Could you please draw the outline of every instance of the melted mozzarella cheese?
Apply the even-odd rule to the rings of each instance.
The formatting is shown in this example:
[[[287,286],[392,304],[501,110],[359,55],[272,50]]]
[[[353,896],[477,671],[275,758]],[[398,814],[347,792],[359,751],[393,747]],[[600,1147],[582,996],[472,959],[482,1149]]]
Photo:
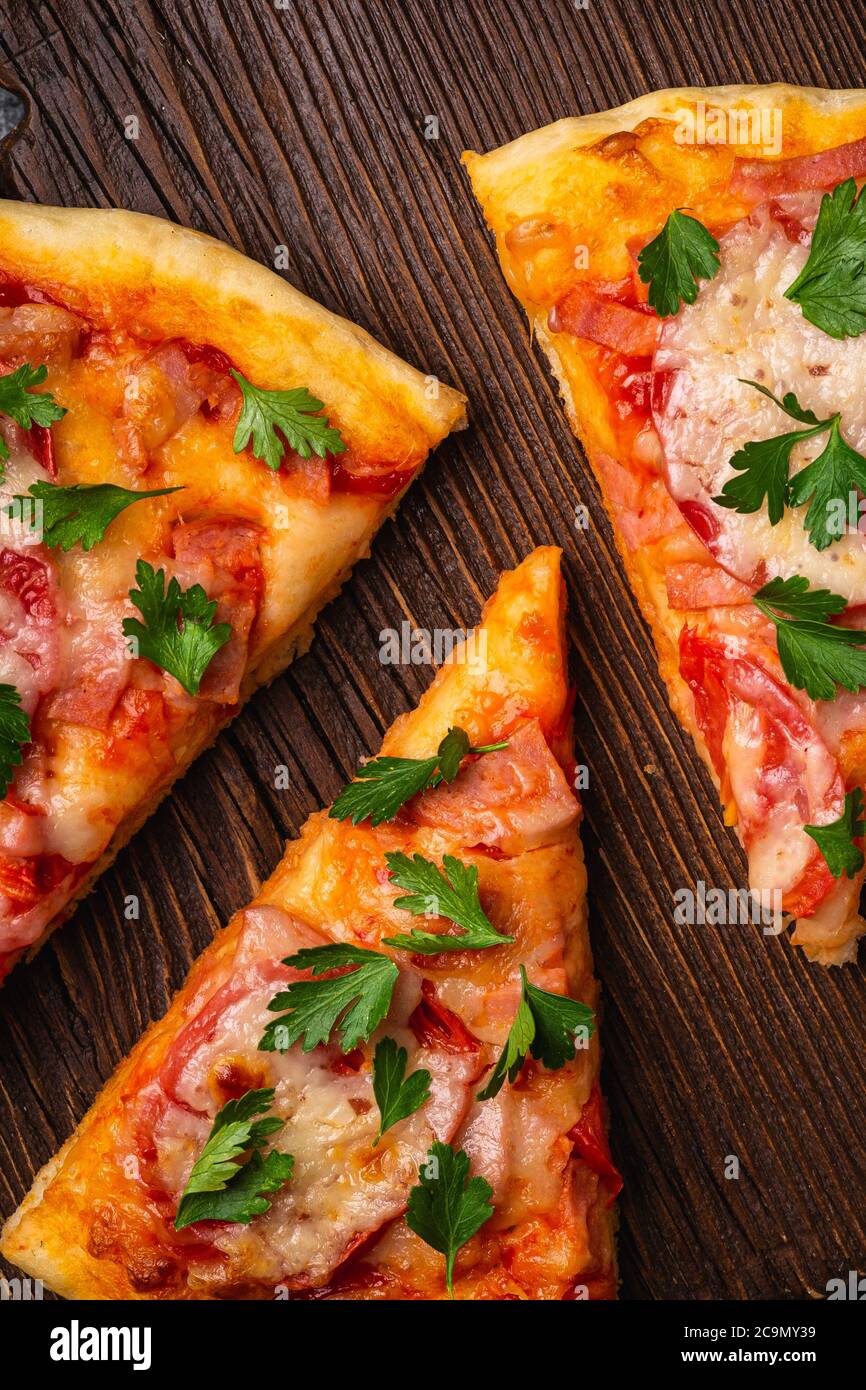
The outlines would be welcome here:
[[[326,944],[278,908],[250,909],[236,957],[231,1000],[183,1062],[171,1086],[173,1099],[154,1133],[159,1184],[178,1197],[221,1103],[217,1079],[224,1068],[241,1066],[262,1085],[275,1087],[273,1111],[285,1124],[272,1142],[277,1149],[294,1155],[292,1180],[270,1199],[272,1206],[249,1227],[230,1225],[214,1233],[213,1242],[249,1278],[304,1286],[321,1284],[359,1243],[401,1212],[432,1140],[452,1138],[470,1102],[470,1085],[479,1070],[478,1058],[420,1045],[407,1023],[421,996],[419,976],[412,969],[400,972],[387,1022],[365,1048],[361,1066],[347,1065],[337,1046],[318,1047],[306,1054],[298,1044],[284,1052],[264,1053],[257,1048],[265,1026],[273,1018],[266,1006],[283,981],[264,981],[255,968],[310,944]],[[409,1053],[408,1072],[424,1067],[430,1074],[430,1098],[423,1107],[388,1131],[374,1148],[380,1117],[373,1093],[370,1059],[377,1040],[386,1033]]]
[[[729,461],[745,444],[803,428],[771,401],[739,379],[758,381],[778,397],[793,391],[801,404],[823,419],[841,412],[843,437],[858,451],[866,451],[866,335],[837,341],[806,321],[799,306],[783,296],[806,262],[809,247],[790,240],[766,206],[737,224],[721,241],[721,269],[714,279],[702,285],[696,302],[665,323],[654,362],[655,371],[672,373],[655,421],[663,445],[669,489],[675,500],[698,502],[713,515],[721,531],[710,547],[722,566],[746,582],[794,574],[806,575],[812,585],[829,587],[854,603],[866,602],[866,538],[854,529],[821,552],[812,545],[803,524],[808,504],[786,511],[780,523],[771,527],[765,506],[755,514],[739,514],[712,502],[729,479],[738,475]],[[796,445],[791,460],[792,476],[824,450],[827,433]],[[820,194],[799,196],[798,217],[807,226],[815,224]]]

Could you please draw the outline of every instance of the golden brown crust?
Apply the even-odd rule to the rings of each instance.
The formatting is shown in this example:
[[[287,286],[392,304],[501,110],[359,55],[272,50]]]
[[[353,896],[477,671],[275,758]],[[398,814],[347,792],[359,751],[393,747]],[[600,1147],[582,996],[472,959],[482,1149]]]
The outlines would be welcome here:
[[[218,347],[258,386],[285,389],[303,385],[322,398],[363,451],[390,457],[394,447],[423,455],[453,429],[465,424],[465,397],[400,360],[359,327],[318,305],[274,272],[211,237],[148,215],[117,209],[54,208],[3,200],[0,204],[0,243],[4,271],[21,280],[56,286],[58,298],[84,316],[142,337],[178,337]]]

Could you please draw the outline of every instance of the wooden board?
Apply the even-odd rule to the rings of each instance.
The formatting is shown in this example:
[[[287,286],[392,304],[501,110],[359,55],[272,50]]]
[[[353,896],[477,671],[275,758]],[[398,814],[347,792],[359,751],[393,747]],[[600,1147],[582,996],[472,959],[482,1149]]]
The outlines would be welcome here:
[[[784,79],[833,86],[866,85],[863,11],[840,0],[814,8],[779,0],[757,7],[742,0],[588,0],[587,8],[561,0],[292,0],[280,8],[258,0],[1,2],[5,77],[30,93],[30,124],[9,149],[2,192],[49,203],[114,205],[162,214],[222,237],[270,265],[277,247],[288,247],[288,278],[404,355],[469,392],[472,428],[440,450],[340,599],[324,613],[312,651],[253,705],[188,776],[31,968],[17,970],[0,999],[0,1208],[10,1211],[149,1021],[160,1015],[195,955],[277,861],[282,844],[374,748],[384,727],[425,689],[430,670],[379,664],[379,631],[407,621],[426,628],[471,626],[498,573],[541,541],[563,545],[572,605],[579,749],[592,777],[586,798],[593,943],[605,990],[605,1066],[616,1158],[626,1177],[620,1248],[624,1298],[821,1297],[827,1280],[866,1265],[863,1164],[866,991],[861,967],[826,973],[752,927],[674,927],[673,891],[698,879],[725,887],[743,883],[743,857],[720,823],[713,788],[667,709],[649,640],[623,578],[598,492],[503,279],[458,159],[464,146],[486,149],[562,115],[610,107],[656,86]],[[125,920],[124,902],[133,893],[142,901],[141,921]],[[289,790],[274,789],[278,764],[290,768]],[[575,527],[576,504],[590,508],[589,530]],[[725,1178],[727,1155],[739,1158],[740,1178]],[[427,116],[438,118],[438,139],[426,139]]]

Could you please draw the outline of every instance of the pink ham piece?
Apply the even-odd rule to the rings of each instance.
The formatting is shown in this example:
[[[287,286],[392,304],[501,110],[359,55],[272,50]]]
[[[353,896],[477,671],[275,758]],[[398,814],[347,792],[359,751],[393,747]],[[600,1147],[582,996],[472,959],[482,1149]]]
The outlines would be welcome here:
[[[551,753],[537,720],[532,720],[512,734],[505,749],[488,754],[461,768],[459,779],[427,791],[410,803],[404,814],[415,824],[446,830],[468,846],[479,844],[513,855],[557,840],[574,822],[580,810],[560,765]]]
[[[151,455],[195,415],[205,401],[213,400],[214,409],[222,409],[227,396],[225,374],[218,371],[204,360],[191,361],[180,342],[168,341],[139,358],[127,368],[122,421],[115,427],[116,437],[126,460],[139,471],[144,471]]]
[[[686,626],[680,635],[680,673],[692,692],[697,725],[703,735],[722,788],[723,800],[736,803],[739,833],[749,859],[750,886],[758,890],[780,890],[782,909],[796,917],[807,917],[832,896],[851,887],[833,879],[814,841],[804,833],[804,825],[825,825],[841,816],[846,790],[839,766],[816,726],[784,684],[768,670],[759,648],[745,640],[721,636],[705,636]]]
[[[738,606],[750,602],[753,590],[718,566],[693,562],[684,562],[671,565],[666,569],[665,574],[668,602],[671,608],[679,611],[705,609],[711,607]]]
[[[263,589],[263,574],[260,561],[261,530],[255,523],[218,516],[175,526],[172,538],[175,559],[173,571],[183,589],[199,583],[211,599],[217,600],[216,623],[227,622],[232,626],[233,636],[216,654],[203,677],[200,695],[217,703],[232,704],[238,701],[241,681],[246,666],[249,638],[260,607]]]
[[[62,626],[61,599],[52,567],[30,551],[24,554],[5,547],[0,552],[0,679],[17,687],[22,705],[28,714],[33,714],[40,697],[56,687],[60,674],[60,635]]]
[[[36,303],[25,303],[13,308],[0,307],[0,359],[9,371],[28,361],[33,367],[44,363],[57,366],[67,366],[78,345],[84,325],[75,315],[56,305]]]
[[[79,620],[73,629],[69,645],[68,667],[74,678],[73,682],[53,695],[47,704],[46,711],[50,718],[101,729],[106,728],[114,710],[129,681],[131,670],[128,647],[122,631],[122,616],[115,607],[102,616],[98,614]]]
[[[806,190],[830,189],[850,177],[860,180],[866,177],[866,138],[862,138],[812,155],[772,161],[735,159],[730,187],[733,194],[757,203],[769,197]]]
[[[372,1092],[371,1057],[379,1034],[347,1057],[334,1044],[303,1053],[299,1043],[285,1052],[263,1052],[257,1047],[265,1026],[274,1016],[266,1007],[274,994],[298,973],[279,964],[281,958],[328,941],[276,906],[248,908],[231,968],[209,995],[204,983],[187,1013],[188,1020],[153,1081],[135,1100],[129,1111],[134,1160],[149,1191],[165,1194],[167,1224],[219,1109],[226,1100],[263,1085],[276,1088],[272,1112],[285,1121],[271,1143],[296,1159],[292,1179],[269,1199],[273,1205],[250,1226],[205,1222],[171,1237],[188,1247],[191,1284],[209,1288],[230,1285],[235,1269],[244,1281],[299,1290],[326,1285],[340,1265],[404,1210],[419,1167],[434,1139],[450,1141],[467,1113],[480,1067],[480,1049],[458,1052],[414,1035],[411,1020],[421,997],[421,980],[411,968],[401,969],[384,1032],[409,1052],[408,1071],[423,1067],[430,1073],[430,1098],[423,1107],[388,1131],[374,1149],[380,1115]],[[334,1145],[339,1145],[340,1162],[334,1160]]]
[[[591,284],[579,283],[552,310],[549,317],[550,332],[572,334],[628,356],[650,357],[654,353],[661,322],[655,315],[622,304]]]

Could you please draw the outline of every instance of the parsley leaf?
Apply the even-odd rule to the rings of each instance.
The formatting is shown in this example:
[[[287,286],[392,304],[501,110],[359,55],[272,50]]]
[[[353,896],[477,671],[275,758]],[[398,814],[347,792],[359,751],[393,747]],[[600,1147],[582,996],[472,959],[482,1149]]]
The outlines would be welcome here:
[[[445,1256],[447,1289],[453,1299],[453,1271],[457,1253],[493,1215],[491,1200],[494,1191],[486,1180],[479,1176],[469,1178],[470,1161],[464,1150],[455,1151],[447,1144],[435,1141],[419,1169],[419,1183],[409,1193],[406,1215],[407,1225],[427,1244]]]
[[[847,606],[844,598],[827,590],[810,591],[807,580],[800,575],[783,580],[776,578],[755,593],[751,601],[775,624],[779,657],[786,677],[795,688],[805,690],[813,700],[833,700],[839,684],[853,693],[866,687],[866,652],[860,649],[866,641],[866,632],[838,626],[827,621],[830,616],[840,613]]]
[[[780,399],[766,387],[759,382],[749,379],[737,378],[740,383],[750,386],[772,401],[782,410],[792,418],[801,423],[808,425],[827,424],[829,421],[821,422],[813,411],[800,405],[795,393],[788,392]]]
[[[797,507],[811,500],[804,524],[812,544],[821,551],[840,538],[841,532],[831,521],[831,512],[846,516],[849,493],[856,489],[866,493],[866,460],[842,438],[839,414],[822,421],[810,410],[802,407],[793,391],[785,394],[781,401],[759,382],[739,379],[774,402],[783,412],[809,427],[763,440],[749,442],[731,458],[731,467],[741,471],[741,477],[729,479],[714,502],[745,514],[759,510],[766,500],[770,523],[775,526],[781,520],[786,506]],[[793,477],[789,478],[790,457],[794,447],[800,442],[828,430],[829,438],[823,451]]]
[[[789,475],[790,458],[794,447],[803,439],[819,431],[814,429],[787,433],[762,441],[750,441],[733,455],[730,461],[731,467],[739,471],[740,476],[730,479],[723,485],[721,494],[712,499],[719,505],[745,514],[758,512],[766,502],[770,523],[775,526],[781,521],[785,508]]]
[[[471,746],[465,730],[451,727],[439,745],[436,755],[425,759],[402,758],[385,756],[372,759],[358,769],[355,781],[346,786],[336,799],[329,812],[331,818],[342,820],[350,819],[354,825],[369,818],[371,827],[392,820],[405,803],[422,791],[443,781],[452,782],[456,776],[463,758],[468,754],[478,755],[507,747],[507,741],[476,747]]]
[[[396,851],[385,855],[391,876],[397,887],[406,889],[409,895],[395,900],[394,906],[416,915],[446,917],[464,929],[461,935],[428,932],[415,929],[408,935],[383,938],[383,942],[396,948],[424,954],[498,946],[512,942],[514,938],[497,932],[481,906],[478,889],[478,869],[448,855],[443,856],[443,870],[419,854],[410,857]]]
[[[274,1089],[251,1090],[238,1099],[227,1102],[216,1115],[210,1135],[193,1167],[181,1198],[174,1224],[177,1230],[201,1220],[219,1220],[249,1224],[253,1217],[268,1210],[270,1206],[262,1194],[276,1191],[291,1177],[294,1160],[291,1155],[272,1150],[264,1160],[258,1151],[270,1135],[283,1128],[283,1121],[276,1117],[256,1120],[255,1116],[267,1111],[273,1103]],[[237,1162],[248,1149],[254,1151],[244,1165]]]
[[[854,178],[849,178],[823,197],[807,260],[801,272],[785,292],[786,298],[799,304],[805,318],[827,334],[837,339],[861,334],[866,328],[866,200],[859,196]]]
[[[168,494],[182,489],[175,487],[144,491],[135,491],[111,484],[81,484],[65,487],[41,480],[30,487],[28,496],[17,495],[6,511],[11,518],[21,511],[14,503],[23,504],[33,498],[42,504],[42,540],[49,547],[60,547],[65,553],[78,543],[85,553],[103,539],[107,527],[126,508],[139,500]]]
[[[125,618],[122,625],[123,634],[138,640],[138,654],[173,675],[190,695],[198,694],[202,677],[216,652],[229,641],[232,635],[231,624],[213,624],[217,601],[209,601],[203,588],[197,584],[183,592],[174,576],[165,588],[165,570],[154,571],[151,565],[140,559],[135,570],[138,589],[131,590],[129,596],[142,615],[143,622],[136,618]]]
[[[829,870],[834,878],[840,878],[843,874],[849,878],[854,877],[864,866],[864,854],[854,841],[862,839],[866,830],[866,821],[864,817],[864,795],[859,787],[846,794],[844,809],[839,818],[822,826],[804,825],[804,830],[814,840],[825,859]]]
[[[416,1112],[430,1097],[430,1072],[421,1067],[407,1078],[405,1074],[408,1058],[406,1050],[398,1047],[393,1038],[385,1037],[377,1044],[374,1054],[372,1068],[372,1081],[374,1096],[380,1112],[381,1121],[378,1133],[373,1143],[374,1148],[386,1131],[399,1121]]]
[[[648,302],[661,318],[677,314],[682,302],[693,303],[698,295],[698,279],[713,279],[720,269],[719,244],[702,223],[679,210],[674,210],[667,219],[661,231],[638,255],[638,272],[641,280],[649,285]]]
[[[347,944],[333,944],[320,947],[305,948],[282,962],[298,970],[311,969],[314,977],[350,966],[358,968],[331,978],[294,981],[274,996],[267,1008],[282,1015],[267,1024],[258,1048],[268,1051],[285,1051],[303,1037],[302,1050],[307,1053],[320,1044],[327,1044],[335,1030],[339,1032],[341,1050],[347,1054],[362,1040],[367,1040],[387,1013],[399,971],[393,961],[382,953]]]
[[[252,438],[252,454],[273,470],[278,470],[285,452],[283,440],[302,458],[309,458],[313,452],[322,458],[344,452],[347,447],[338,430],[330,426],[326,417],[318,414],[325,407],[305,387],[288,390],[269,390],[257,387],[233,368],[230,373],[241,389],[242,407],[234,435],[233,446],[235,453],[241,452]]]
[[[713,499],[718,505],[746,514],[758,511],[766,501],[770,523],[775,526],[781,521],[788,498],[790,458],[794,447],[800,442],[824,431],[832,424],[832,420],[820,421],[813,412],[801,406],[793,392],[788,393],[780,400],[760,383],[745,379],[738,379],[744,384],[751,386],[770,399],[786,414],[811,428],[789,432],[763,440],[749,442],[730,459],[730,465],[741,473],[739,477],[729,479],[724,485],[720,495]]]
[[[754,598],[759,608],[768,616],[773,617],[767,610],[767,606],[789,618],[826,622],[833,616],[840,614],[847,606],[845,598],[826,589],[810,589],[809,580],[802,576],[792,576],[787,578],[776,577],[756,592]]]
[[[11,684],[0,684],[0,798],[5,797],[13,778],[14,768],[22,763],[22,749],[31,739],[29,719],[25,711],[21,708],[19,691]]]
[[[48,368],[44,363],[35,369],[25,362],[13,372],[0,376],[0,414],[7,415],[23,428],[28,430],[34,424],[47,427],[66,414],[66,410],[58,404],[50,392],[32,393],[30,388],[41,384],[47,378]],[[5,462],[9,457],[8,445],[0,434],[0,461]]]
[[[567,996],[550,993],[530,984],[525,969],[521,964],[521,999],[504,1047],[485,1087],[477,1096],[478,1100],[492,1099],[499,1092],[506,1079],[512,1083],[523,1066],[528,1051],[548,1069],[556,1071],[575,1056],[577,1029],[584,1028],[589,1038],[594,1030],[594,1013],[588,1006]]]
[[[829,439],[823,452],[793,477],[788,484],[788,505],[797,507],[812,498],[804,523],[811,542],[817,550],[822,550],[841,537],[841,530],[830,524],[831,510],[837,510],[841,516],[846,515],[849,494],[856,489],[866,494],[866,458],[851,447],[841,436],[839,420],[837,415],[831,422]]]

